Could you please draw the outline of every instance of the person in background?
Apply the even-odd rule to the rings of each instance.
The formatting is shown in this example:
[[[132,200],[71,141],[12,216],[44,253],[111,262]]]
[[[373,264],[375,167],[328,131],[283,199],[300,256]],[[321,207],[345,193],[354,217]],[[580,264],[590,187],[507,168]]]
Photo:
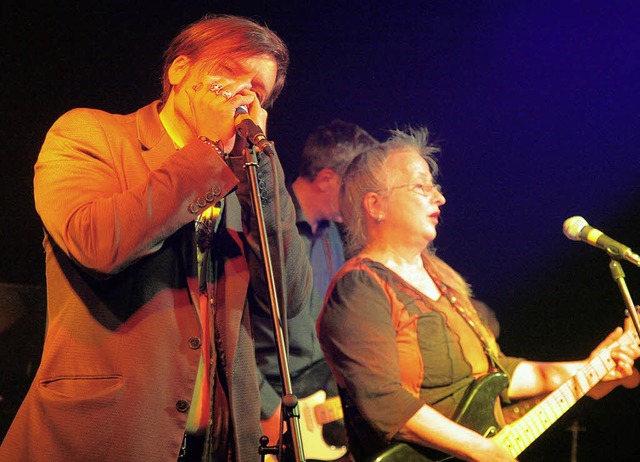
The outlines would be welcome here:
[[[165,52],[162,98],[124,116],[93,109],[74,109],[61,116],[48,132],[35,166],[34,190],[36,208],[44,224],[48,299],[48,321],[42,361],[36,377],[0,448],[0,461],[75,461],[259,461],[260,405],[249,309],[268,311],[269,301],[243,154],[249,143],[236,135],[234,116],[238,107],[244,105],[253,121],[266,130],[267,111],[283,88],[289,60],[287,47],[274,32],[252,20],[231,16],[207,16],[183,29]],[[277,159],[273,171],[268,158],[256,152],[266,226],[270,237],[280,228],[286,269],[274,258],[274,275],[286,281],[288,313],[294,316],[308,307],[312,288],[311,269],[295,225],[295,210],[285,187],[282,169]],[[279,195],[281,210],[278,216],[273,203]],[[276,238],[270,238],[271,249],[278,250]]]
[[[435,179],[438,168],[433,156],[438,150],[429,144],[427,129],[411,129],[395,130],[386,142],[363,153],[354,159],[345,172],[340,196],[341,208],[351,247],[357,254],[344,265],[333,280],[317,325],[319,341],[339,387],[351,454],[358,461],[371,460],[391,449],[391,442],[407,442],[419,448],[432,448],[463,460],[492,462],[514,460],[509,451],[493,440],[451,419],[476,380],[492,371],[503,371],[510,379],[503,399],[517,399],[551,392],[585,365],[586,361],[560,362],[535,362],[503,355],[491,332],[480,319],[470,300],[469,286],[458,273],[434,254],[433,243],[445,198]],[[591,396],[600,397],[618,385],[635,388],[640,380],[640,375],[633,365],[640,352],[636,342],[613,343],[622,339],[622,328],[617,328],[589,355],[591,360],[608,348],[614,364],[606,377],[591,390]],[[492,415],[494,399],[485,411]]]
[[[305,244],[305,249],[313,270],[313,291],[310,304],[297,316],[288,320],[289,364],[293,390],[298,398],[304,398],[322,390],[332,397],[337,393],[331,373],[325,361],[316,336],[315,325],[330,280],[345,261],[342,236],[338,227],[341,220],[338,197],[343,173],[347,165],[357,154],[377,144],[377,140],[358,125],[336,119],[327,124],[317,127],[306,139],[300,163],[299,174],[289,187],[296,211],[296,222],[299,233]],[[264,432],[274,444],[278,439],[280,428],[282,387],[271,319],[258,312],[252,317],[256,348],[256,356],[261,378],[262,422]],[[338,447],[346,445],[344,429],[339,418],[334,422],[315,426],[318,439],[323,433],[328,446],[314,444],[315,438],[305,440],[306,430],[302,433],[306,459],[312,459],[321,451],[324,460],[337,459],[344,451],[340,449],[330,449],[331,444]]]

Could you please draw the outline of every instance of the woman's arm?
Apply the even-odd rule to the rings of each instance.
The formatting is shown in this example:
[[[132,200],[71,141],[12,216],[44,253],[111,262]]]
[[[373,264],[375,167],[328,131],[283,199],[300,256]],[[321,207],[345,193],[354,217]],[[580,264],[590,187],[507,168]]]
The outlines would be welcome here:
[[[599,384],[594,387],[588,395],[594,398],[599,398],[605,395],[619,385],[634,389],[640,382],[640,373],[633,367],[635,359],[640,356],[640,350],[634,340],[620,343],[623,332],[622,328],[618,327],[611,333],[597,346],[586,360],[565,362],[545,362],[523,361],[516,367],[509,388],[509,398],[520,399],[546,394],[553,391],[584,367],[604,349],[609,349],[611,358],[615,361],[616,366]]]
[[[489,462],[510,461],[514,460],[505,450],[495,444],[489,439],[485,438],[476,432],[454,422],[427,405],[423,405],[406,423],[397,434],[395,438],[416,444],[437,449],[465,461],[485,461]]]

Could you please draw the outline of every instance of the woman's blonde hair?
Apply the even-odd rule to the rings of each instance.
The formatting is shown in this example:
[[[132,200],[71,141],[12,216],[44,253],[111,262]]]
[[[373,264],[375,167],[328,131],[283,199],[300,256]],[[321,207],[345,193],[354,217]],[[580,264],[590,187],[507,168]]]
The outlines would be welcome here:
[[[347,233],[347,251],[350,255],[354,255],[364,247],[368,237],[367,223],[365,218],[364,199],[367,193],[380,191],[386,189],[389,185],[390,176],[387,167],[387,160],[391,152],[403,150],[413,150],[420,154],[429,165],[432,175],[436,177],[438,170],[435,154],[439,152],[439,148],[429,143],[429,133],[426,127],[415,128],[409,127],[404,130],[391,130],[389,138],[384,142],[363,152],[354,158],[347,168],[343,176],[340,194],[340,206]]]

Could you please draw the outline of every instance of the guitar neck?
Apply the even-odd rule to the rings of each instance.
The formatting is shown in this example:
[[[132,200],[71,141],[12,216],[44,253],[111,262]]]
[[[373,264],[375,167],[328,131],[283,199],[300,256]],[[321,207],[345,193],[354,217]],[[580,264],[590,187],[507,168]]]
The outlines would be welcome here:
[[[534,407],[521,418],[512,424],[506,426],[493,438],[496,441],[514,457],[518,456],[525,449],[611,371],[615,368],[615,363],[611,357],[608,349],[603,349],[603,351],[589,362],[568,380]],[[635,340],[635,334],[628,330],[617,342],[624,343]]]
[[[343,412],[340,399],[337,395],[334,397],[328,398],[325,402],[316,405],[314,409],[314,414],[317,421],[321,426],[326,424],[343,418]]]

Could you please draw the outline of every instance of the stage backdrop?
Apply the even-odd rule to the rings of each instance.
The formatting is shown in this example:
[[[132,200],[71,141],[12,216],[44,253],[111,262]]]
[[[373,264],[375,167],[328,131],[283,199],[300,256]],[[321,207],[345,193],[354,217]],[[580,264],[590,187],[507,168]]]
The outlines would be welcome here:
[[[299,154],[308,131],[337,117],[359,124],[381,139],[389,128],[427,125],[442,148],[440,180],[447,198],[437,241],[438,253],[470,281],[477,295],[495,310],[502,324],[501,342],[506,352],[538,359],[583,358],[612,327],[622,323],[625,306],[609,271],[605,252],[565,238],[561,230],[564,219],[581,214],[596,228],[640,251],[638,111],[640,104],[640,6],[634,1],[503,2],[480,0],[447,1],[343,2],[230,2],[202,1],[58,2],[36,8],[25,2],[4,6],[1,21],[3,81],[0,87],[2,152],[0,159],[0,280],[3,284],[0,299],[1,412],[3,433],[31,379],[41,346],[44,322],[42,230],[32,204],[32,168],[48,127],[65,111],[82,105],[125,114],[159,97],[162,51],[181,27],[208,12],[240,14],[262,20],[282,36],[291,49],[291,66],[286,88],[270,114],[268,137],[275,142],[289,179],[295,176]],[[600,402],[581,402],[520,460],[570,460],[572,433],[565,429],[576,420],[578,461],[636,460],[640,453],[635,444],[640,391],[619,390]],[[639,268],[624,264],[631,296],[640,297]]]

